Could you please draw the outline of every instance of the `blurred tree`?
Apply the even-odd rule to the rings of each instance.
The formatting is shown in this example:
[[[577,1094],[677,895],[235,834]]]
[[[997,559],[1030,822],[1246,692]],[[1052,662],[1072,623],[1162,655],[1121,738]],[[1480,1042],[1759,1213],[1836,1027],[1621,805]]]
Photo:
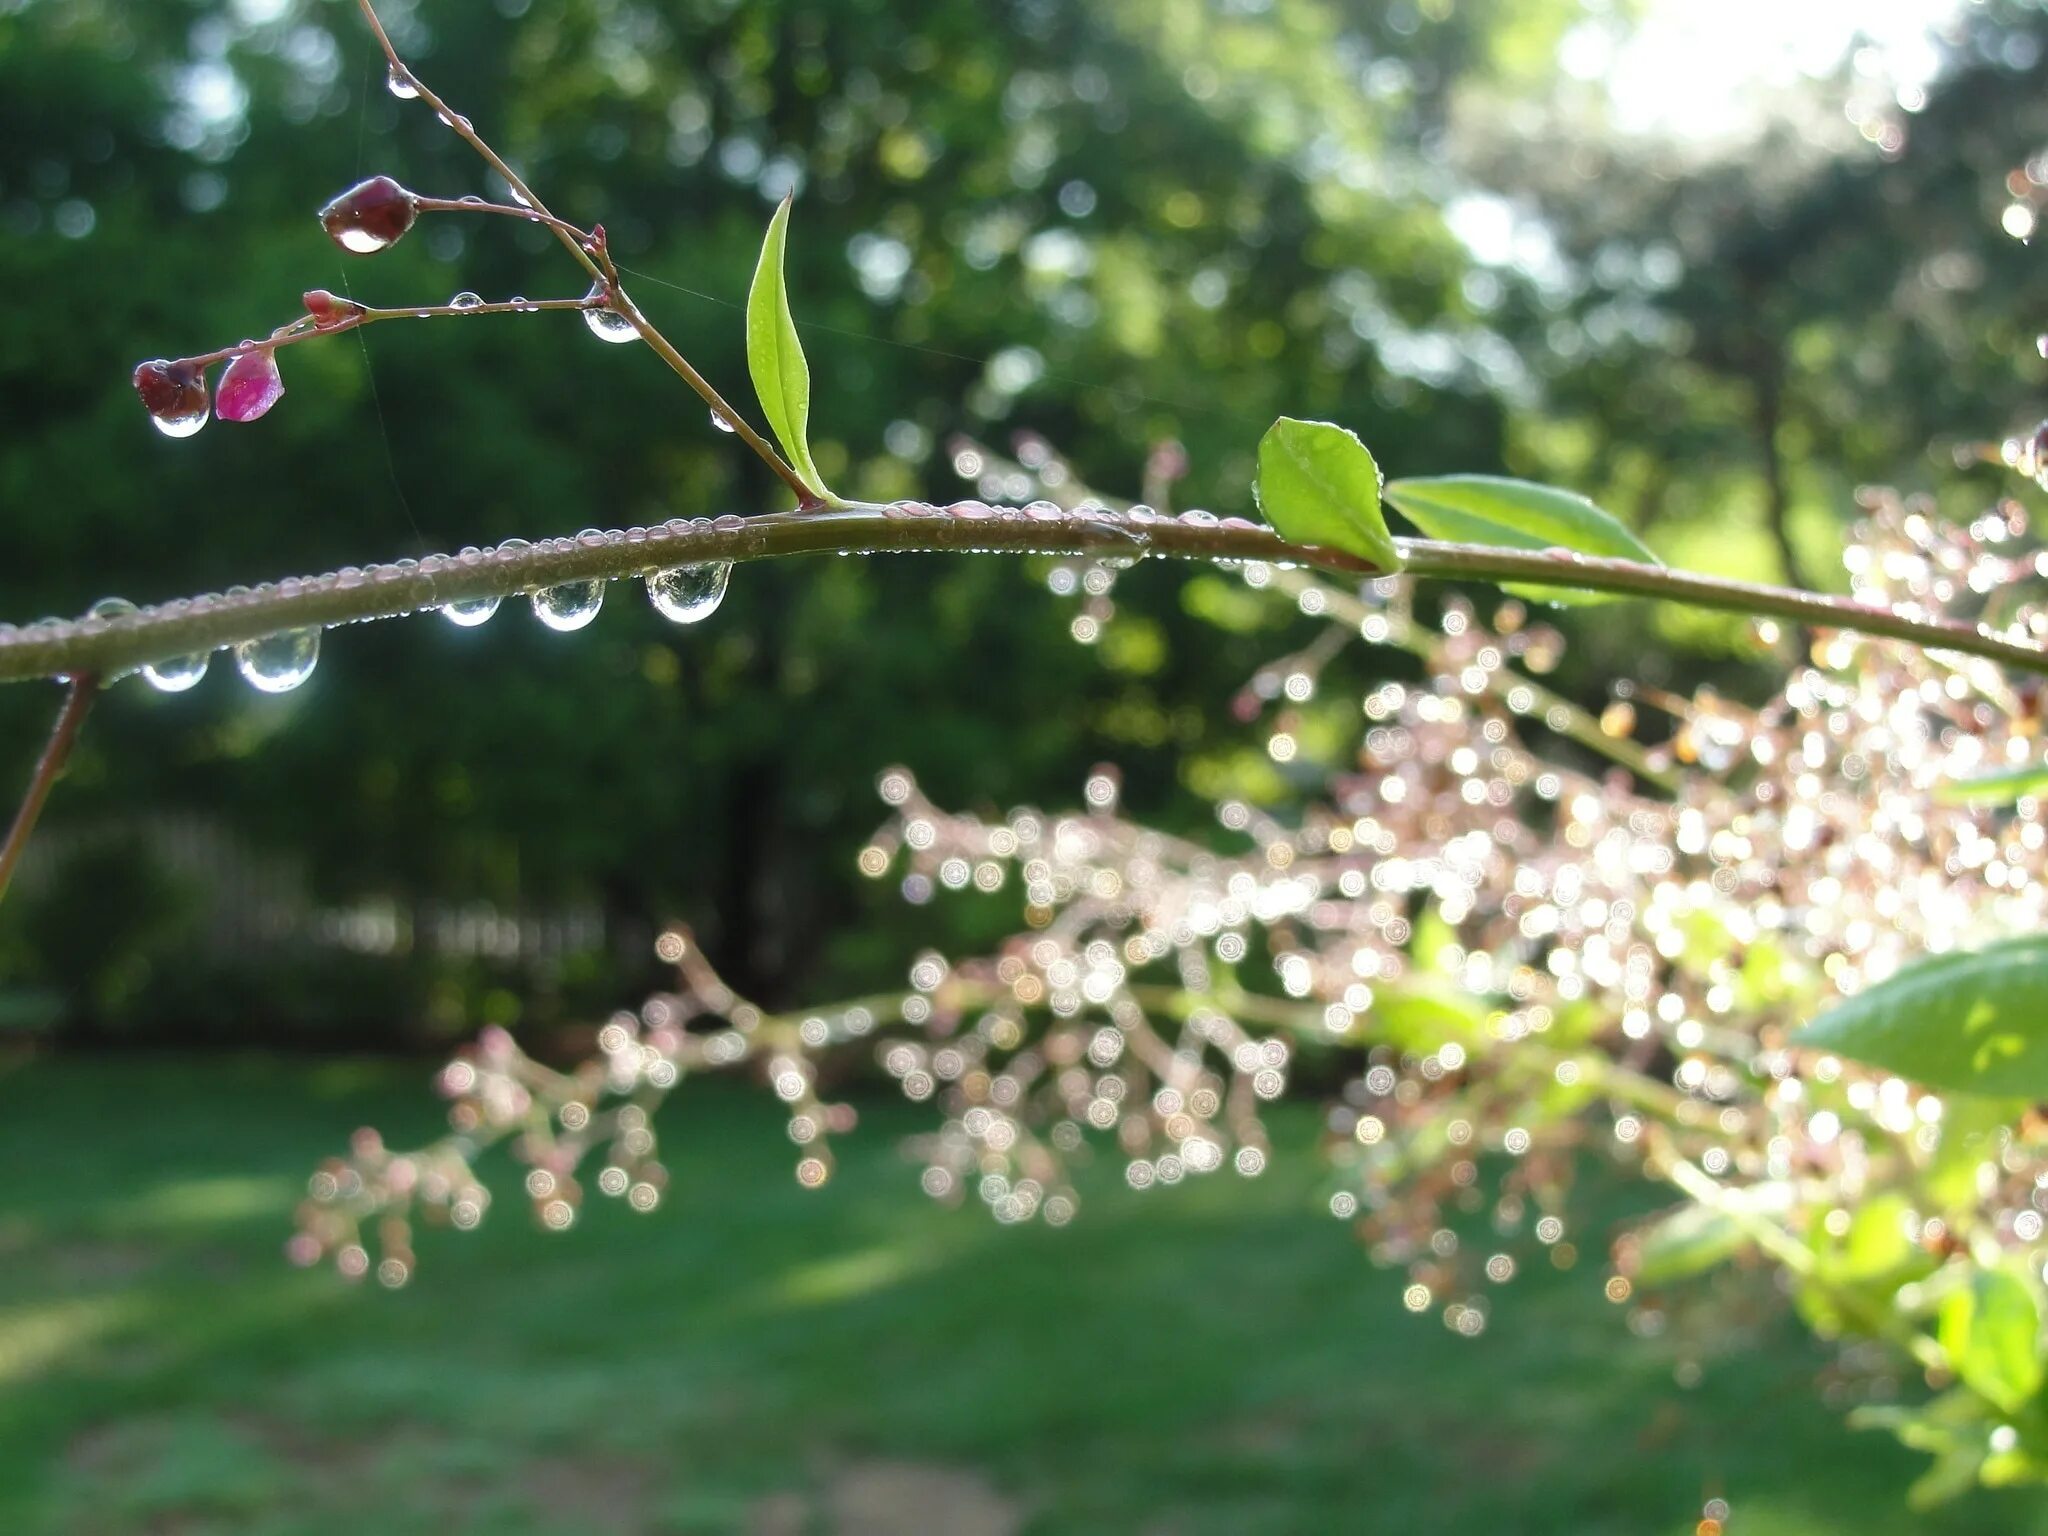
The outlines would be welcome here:
[[[1522,471],[1577,482],[1648,528],[1670,556],[1705,568],[1834,584],[1840,533],[1859,481],[1944,489],[1961,504],[2003,487],[1994,476],[1957,477],[1957,459],[2010,425],[2045,375],[2031,336],[2048,304],[2048,277],[2029,248],[1998,233],[2009,175],[2048,143],[2048,17],[2030,3],[1961,7],[1942,37],[1947,66],[1928,90],[1893,91],[1854,68],[1785,96],[1752,137],[1704,158],[1680,144],[1620,136],[1592,99],[1564,92],[1547,106],[1478,107],[1460,127],[1458,160],[1551,236],[1554,262],[1541,272],[1502,275],[1498,321],[1535,377],[1542,406],[1520,419],[1509,461]],[[1735,627],[1687,616],[1692,634]]]

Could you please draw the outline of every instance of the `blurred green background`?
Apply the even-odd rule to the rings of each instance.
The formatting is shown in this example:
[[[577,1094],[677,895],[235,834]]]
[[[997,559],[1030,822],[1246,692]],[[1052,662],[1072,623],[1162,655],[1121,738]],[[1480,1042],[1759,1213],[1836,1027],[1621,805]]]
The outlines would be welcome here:
[[[1145,565],[1118,584],[1115,617],[1089,647],[1031,562],[903,557],[742,567],[714,620],[677,631],[621,585],[592,629],[564,638],[511,611],[475,632],[424,619],[337,632],[305,689],[259,697],[223,664],[191,695],[123,683],[105,698],[0,921],[0,1042],[82,1057],[0,1083],[17,1187],[0,1214],[0,1368],[20,1445],[0,1479],[61,1529],[329,1529],[303,1510],[359,1479],[438,1526],[426,1488],[504,1487],[480,1422],[519,1420],[513,1443],[651,1490],[619,1528],[744,1529],[782,1491],[823,1521],[841,1457],[978,1461],[1011,1499],[1042,1470],[992,1450],[1117,1381],[1127,1473],[1024,1498],[1048,1530],[1331,1530],[1370,1496],[1413,1523],[1438,1495],[1473,1529],[1688,1529],[1722,1464],[1783,1492],[1781,1530],[1888,1530],[1905,1465],[1807,1401],[1815,1358],[1792,1349],[1718,1408],[1689,1406],[1650,1454],[1692,1456],[1630,1491],[1614,1447],[1667,1412],[1670,1361],[1612,1365],[1625,1340],[1591,1284],[1560,1278],[1509,1344],[1387,1343],[1394,1291],[1271,1182],[1021,1239],[845,1187],[793,1214],[771,1134],[723,1137],[755,1111],[711,1110],[703,1191],[652,1223],[548,1245],[505,1232],[430,1258],[420,1295],[368,1303],[268,1267],[294,1180],[354,1122],[426,1112],[381,1070],[118,1062],[112,1048],[425,1052],[495,1020],[535,1033],[637,1000],[658,924],[687,919],[734,984],[773,1006],[896,982],[917,947],[966,948],[1015,922],[1004,897],[913,907],[854,873],[881,767],[904,761],[943,805],[1069,804],[1090,764],[1117,762],[1136,816],[1199,832],[1222,791],[1281,801],[1356,750],[1355,687],[1407,663],[1356,648],[1337,662],[1286,780],[1227,706],[1251,673],[1313,632],[1212,577]],[[738,305],[773,201],[797,190],[789,280],[814,371],[819,464],[849,494],[957,496],[950,443],[1042,433],[1103,491],[1138,495],[1157,444],[1188,445],[1175,504],[1244,513],[1256,438],[1279,411],[1353,425],[1393,474],[1505,470],[1590,492],[1678,563],[1828,587],[1858,483],[1891,482],[1968,512],[2009,488],[1984,450],[2038,415],[2048,283],[2026,242],[2048,173],[2048,17],[2036,3],[1479,0],[925,0],[391,0],[386,19],[415,64],[571,219],[604,222],[642,304],[705,372],[745,399]],[[285,353],[286,400],[266,421],[170,443],[150,431],[125,382],[136,360],[205,351],[284,322],[316,285],[384,304],[582,292],[550,240],[505,221],[435,217],[378,260],[343,257],[311,217],[332,193],[374,171],[435,195],[503,192],[426,112],[390,97],[349,0],[0,0],[0,617],[14,622],[524,535],[781,506],[776,488],[642,349],[598,346],[569,315],[387,328]],[[1733,622],[1633,610],[1576,633],[1561,686],[1596,707],[1614,676],[1744,690],[1778,666]],[[55,698],[45,686],[0,689],[0,776],[25,776]],[[1202,1481],[1303,1435],[1302,1462],[1242,1510]],[[695,1514],[650,1445],[738,1440]],[[1407,1420],[1387,1373],[1448,1383],[1442,1435]],[[1535,1384],[1591,1371],[1583,1414],[1518,1405]],[[417,1391],[427,1453],[410,1462],[376,1428]],[[1832,1453],[1869,1471],[1823,1498],[1789,1493]],[[1247,1245],[1285,1255],[1220,1284],[1203,1265]],[[1334,1308],[1309,1339],[1262,1326],[1311,1305]],[[726,1335],[721,1308],[805,1285]],[[1085,1462],[1110,1421],[1064,1430]]]

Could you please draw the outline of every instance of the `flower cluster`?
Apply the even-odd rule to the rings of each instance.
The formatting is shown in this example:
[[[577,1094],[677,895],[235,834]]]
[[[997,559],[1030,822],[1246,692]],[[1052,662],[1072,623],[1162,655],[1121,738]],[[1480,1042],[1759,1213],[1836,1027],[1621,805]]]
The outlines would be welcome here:
[[[661,940],[679,983],[603,1027],[594,1059],[566,1075],[540,1067],[493,1033],[444,1073],[455,1134],[427,1152],[396,1160],[372,1141],[317,1175],[294,1256],[367,1273],[366,1227],[381,1233],[389,1284],[410,1273],[409,1210],[467,1225],[484,1210],[467,1158],[484,1142],[510,1139],[543,1227],[573,1224],[580,1169],[597,1161],[597,1188],[650,1209],[660,1197],[651,1110],[686,1071],[748,1066],[786,1103],[804,1185],[830,1177],[826,1138],[854,1117],[815,1095],[821,1060],[870,1050],[885,1076],[940,1118],[921,1146],[925,1192],[1013,1222],[1076,1216],[1075,1159],[1108,1151],[1134,1189],[1261,1172],[1270,1154],[1260,1114],[1303,1058],[1344,1085],[1326,1111],[1329,1210],[1401,1277],[1407,1304],[1470,1336],[1486,1329],[1497,1289],[1533,1261],[1570,1267],[1585,1245],[1567,1196],[1589,1149],[1607,1153],[1670,1185],[1683,1203],[1617,1241],[1607,1291],[1645,1332],[1665,1327],[1675,1281],[1726,1261],[1778,1269],[1817,1328],[1866,1341],[1835,1388],[1846,1399],[1884,1398],[1914,1370],[1941,1386],[1957,1378],[1956,1344],[1935,1321],[1945,1299],[1989,1266],[2041,1273],[2048,1194],[2048,1121],[2008,1105],[1944,1100],[1898,1078],[1790,1048],[1788,1034],[1830,998],[1872,985],[1912,958],[2043,924],[2044,804],[1958,804],[1944,786],[2037,759],[2040,699],[1986,662],[1835,635],[1816,638],[1774,696],[1754,706],[1620,685],[1596,716],[1546,689],[1562,638],[1510,600],[1486,616],[1456,595],[1425,619],[1399,579],[1346,587],[1301,571],[1248,565],[1241,579],[1319,621],[1325,638],[1259,672],[1239,713],[1263,722],[1266,753],[1316,790],[1279,803],[1221,802],[1214,840],[1174,837],[1122,815],[1114,770],[1091,774],[1076,811],[977,818],[934,806],[900,767],[878,780],[891,815],[859,860],[919,904],[941,889],[1022,894],[1017,936],[973,959],[918,956],[900,993],[778,1017],[733,996],[681,932]],[[1966,527],[1874,492],[1844,561],[1859,597],[1907,609],[1965,614],[2014,637],[2048,636],[2024,514],[2003,502]],[[2043,1465],[2034,1430],[1965,1385],[1945,1413],[1981,1464]],[[1344,698],[1326,687],[1327,659],[1359,637],[1414,652],[1422,675]],[[1308,776],[1306,719],[1355,710],[1354,747]],[[1082,565],[1055,569],[1055,585],[1099,605],[1109,589]],[[961,451],[967,473],[1010,473],[991,454]],[[1033,479],[1027,489],[1079,498],[1079,487]]]

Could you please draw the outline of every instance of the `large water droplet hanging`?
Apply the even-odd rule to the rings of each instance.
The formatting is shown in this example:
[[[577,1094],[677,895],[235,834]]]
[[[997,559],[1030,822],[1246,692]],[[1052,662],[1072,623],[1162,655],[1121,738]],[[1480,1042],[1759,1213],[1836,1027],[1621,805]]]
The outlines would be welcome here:
[[[181,693],[194,687],[203,679],[209,668],[211,653],[199,652],[150,664],[143,668],[143,676],[154,688],[167,693]]]
[[[418,99],[420,93],[417,83],[402,65],[394,64],[389,67],[387,74],[387,88],[392,96],[398,99],[408,101]]]
[[[311,676],[318,661],[321,639],[320,628],[306,628],[241,643],[233,648],[236,666],[243,678],[258,690],[268,693],[283,693],[297,688]]]
[[[584,321],[593,334],[603,341],[618,344],[636,340],[638,335],[630,321],[616,309],[605,306],[585,308],[582,312]],[[594,284],[586,297],[586,302],[605,297],[602,283]]]
[[[662,616],[676,623],[700,622],[716,611],[726,594],[732,562],[719,561],[679,566],[655,572],[647,577],[648,592],[653,605]]]
[[[151,419],[156,428],[168,438],[179,439],[190,437],[203,428],[209,417],[209,410],[203,406],[196,410],[175,414],[153,415]]]
[[[449,302],[449,307],[460,310],[470,310],[482,307],[484,300],[477,293],[465,290],[454,295]]]
[[[133,384],[155,427],[168,438],[186,438],[198,432],[210,417],[210,397],[204,370],[192,363],[158,359],[140,364],[134,371]]]
[[[533,611],[543,624],[556,631],[571,632],[585,627],[596,617],[603,603],[605,584],[602,578],[564,583],[534,591],[531,596]]]
[[[501,604],[500,596],[492,596],[451,602],[442,606],[441,611],[445,618],[460,627],[474,627],[482,625],[495,615]]]
[[[387,176],[375,176],[356,185],[333,200],[320,211],[320,220],[331,237],[346,250],[360,255],[381,251],[397,241],[413,226],[418,214],[418,197]]]
[[[711,424],[719,431],[729,434],[735,433],[736,429],[733,423],[717,410],[713,409],[710,413]]]

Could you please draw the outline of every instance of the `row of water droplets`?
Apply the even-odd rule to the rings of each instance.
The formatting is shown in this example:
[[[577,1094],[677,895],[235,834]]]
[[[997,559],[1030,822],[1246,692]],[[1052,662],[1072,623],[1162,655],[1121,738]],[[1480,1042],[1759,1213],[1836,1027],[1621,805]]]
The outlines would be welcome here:
[[[709,561],[664,567],[647,572],[644,578],[651,603],[663,617],[677,623],[695,623],[709,617],[721,604],[727,591],[732,561]],[[594,577],[531,589],[528,595],[533,614],[549,629],[564,633],[580,630],[592,622],[603,606],[608,578]],[[466,629],[481,626],[495,615],[503,600],[494,595],[444,604],[439,611],[451,622]],[[588,528],[574,542],[592,548],[623,539],[632,543],[635,532],[645,537],[645,529],[630,529],[621,535]],[[491,557],[501,560],[518,558],[534,548],[528,541],[514,538],[501,543]],[[458,560],[484,559],[484,551],[464,550]],[[699,520],[703,526],[720,526],[727,520]]]
[[[316,591],[398,583],[488,564],[523,560],[538,547],[515,537],[488,551],[470,546],[454,556],[437,555],[364,570],[353,566],[323,577],[300,578],[170,603],[147,610],[120,596],[101,599],[78,621],[46,619],[20,629],[0,623],[0,638],[55,639],[100,633],[117,626],[150,619],[184,617]],[[313,626],[281,632],[229,646],[238,672],[252,686],[266,693],[286,693],[306,683],[318,664],[323,629]],[[732,561],[716,560],[657,567],[643,575],[651,603],[664,618],[677,623],[698,623],[715,613],[727,593]],[[536,617],[551,630],[568,633],[586,627],[601,610],[609,577],[595,577],[530,589],[527,595]],[[158,691],[180,694],[196,686],[210,670],[212,652],[202,651],[146,664],[139,672]],[[545,552],[647,542],[651,530],[635,527],[620,531],[586,530],[575,538],[546,541]],[[495,615],[503,599],[493,596],[430,605],[459,627],[477,627]],[[713,529],[735,531],[745,520],[729,515],[715,519],[675,520],[654,534],[673,536]]]
[[[711,530],[737,533],[748,520],[729,513],[716,518],[674,519],[655,529],[594,530],[536,545],[515,537],[491,549],[466,548],[456,555],[436,555],[368,568],[347,567],[326,576],[295,578],[142,608],[122,598],[104,598],[79,620],[46,619],[20,629],[0,622],[0,641],[55,641],[100,633],[115,626],[194,616],[340,589],[395,586],[426,580],[427,591],[406,596],[419,609],[435,608],[454,624],[470,629],[490,620],[503,603],[497,595],[441,603],[431,594],[433,577],[491,564],[523,561],[535,552],[558,555],[582,548],[661,543]],[[719,608],[728,588],[731,560],[647,564],[644,577],[651,603],[664,618],[677,623],[700,623]],[[283,631],[230,646],[237,670],[252,686],[269,693],[290,692],[311,677],[320,656],[321,626]],[[1091,502],[1074,509],[1098,528],[1130,543],[1129,552],[1095,557],[1106,572],[1121,569],[1148,552],[1149,533],[1164,525],[1252,529],[1255,524],[1196,510],[1175,515],[1140,506],[1119,510]],[[588,626],[602,608],[609,577],[599,576],[527,589],[534,614],[551,630],[568,633]],[[1056,520],[1075,515],[1048,501],[1011,508],[968,500],[947,505],[897,501],[880,510],[891,518],[946,518],[988,526]],[[193,689],[210,670],[210,650],[149,663],[139,670],[160,691],[175,693]],[[1000,540],[977,546],[991,553],[1005,552]]]

